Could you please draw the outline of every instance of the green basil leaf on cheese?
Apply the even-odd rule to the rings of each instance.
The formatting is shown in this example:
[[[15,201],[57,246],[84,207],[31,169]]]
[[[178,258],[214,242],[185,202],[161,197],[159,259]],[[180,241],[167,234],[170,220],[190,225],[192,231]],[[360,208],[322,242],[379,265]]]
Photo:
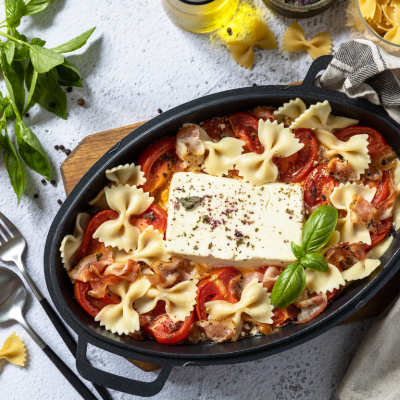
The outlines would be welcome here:
[[[338,215],[337,209],[328,205],[324,205],[313,212],[313,213],[304,225],[302,237],[302,248],[307,254],[318,250],[324,246],[329,240],[336,226]]]
[[[291,304],[299,297],[301,293],[304,289],[306,284],[306,277],[304,269],[300,262],[296,262],[289,265],[281,274],[278,278],[273,288],[271,295],[271,302],[274,307],[278,309],[282,309],[285,308]]]
[[[328,272],[329,268],[328,265],[326,258],[322,255],[318,253],[309,253],[304,256],[301,260],[301,264],[305,267],[312,270],[319,272]]]
[[[300,246],[296,244],[292,241],[291,244],[291,249],[293,253],[298,260],[301,260],[303,256],[304,258],[305,253],[301,246]]]

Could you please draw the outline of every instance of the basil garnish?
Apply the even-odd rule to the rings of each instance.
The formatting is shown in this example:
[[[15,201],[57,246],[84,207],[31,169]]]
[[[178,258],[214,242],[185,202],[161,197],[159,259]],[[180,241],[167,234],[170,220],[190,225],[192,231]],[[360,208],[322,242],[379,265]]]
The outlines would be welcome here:
[[[336,226],[338,215],[337,209],[331,206],[325,205],[316,210],[307,221],[304,226],[301,246],[291,242],[291,249],[298,261],[289,265],[278,278],[273,288],[271,295],[271,302],[274,307],[278,309],[283,309],[295,301],[304,289],[306,284],[306,276],[304,268],[320,272],[327,272],[329,268],[325,257],[320,254],[314,252],[326,245]]]
[[[176,198],[180,204],[184,207],[186,211],[193,209],[194,206],[202,200],[202,197],[196,196],[187,196],[189,197],[180,198],[176,197]]]

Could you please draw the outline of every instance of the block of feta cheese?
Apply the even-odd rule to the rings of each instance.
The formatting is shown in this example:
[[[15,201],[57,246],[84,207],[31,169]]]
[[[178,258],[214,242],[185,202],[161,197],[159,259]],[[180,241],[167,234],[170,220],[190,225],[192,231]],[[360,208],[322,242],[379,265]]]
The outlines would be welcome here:
[[[168,225],[166,233],[167,252],[210,266],[223,266],[252,267],[268,265],[288,265],[296,260],[291,250],[291,240],[300,245],[303,226],[303,188],[297,184],[273,183],[256,187],[238,180],[212,176],[200,173],[184,172],[174,174],[171,183],[168,204]]]

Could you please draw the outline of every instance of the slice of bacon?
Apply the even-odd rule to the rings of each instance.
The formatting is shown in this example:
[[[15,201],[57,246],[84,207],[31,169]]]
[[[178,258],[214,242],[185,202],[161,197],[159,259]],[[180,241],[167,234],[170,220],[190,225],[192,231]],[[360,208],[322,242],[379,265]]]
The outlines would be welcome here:
[[[125,279],[112,275],[108,275],[108,276],[95,279],[91,280],[90,283],[92,288],[88,293],[91,297],[101,298],[105,296],[107,292],[107,288],[108,286],[117,285],[121,284],[124,280]]]
[[[176,147],[176,152],[179,158],[186,161],[188,160],[188,156],[195,156],[204,154],[205,150],[204,145],[200,139],[200,133],[198,128],[194,125],[188,125],[183,127],[179,130],[177,134]]]
[[[342,270],[346,270],[352,266],[357,262],[365,257],[366,253],[365,254],[364,246],[362,242],[352,243],[344,242],[334,246],[327,252],[326,256],[327,262],[341,269]]]
[[[295,303],[296,307],[300,308],[300,312],[297,316],[297,321],[293,322],[295,324],[300,324],[305,323],[310,321],[322,312],[326,307],[328,303],[326,294],[322,293],[317,294],[315,293],[309,294],[308,289],[305,289]]]
[[[368,169],[365,170],[364,174],[366,178],[372,181],[382,181],[383,176],[383,172],[381,168],[377,165],[370,163]]]
[[[349,206],[350,212],[350,218],[351,222],[355,223],[359,223],[365,226],[370,232],[377,233],[377,228],[379,223],[380,217],[380,213],[378,209],[370,202],[369,202],[359,195],[356,194],[352,196],[352,201]]]
[[[88,256],[81,260],[75,268],[68,272],[68,274],[73,283],[75,283],[77,279],[83,282],[86,282],[92,279],[96,279],[102,273],[105,268],[113,263],[112,251],[111,248],[106,248],[104,253],[96,253]]]
[[[271,324],[267,324],[258,322],[251,318],[248,314],[244,313],[242,313],[242,319],[245,321],[250,322],[255,325],[257,326],[258,331],[265,335],[268,335],[272,333],[276,332],[276,328],[274,328]]]
[[[268,292],[272,292],[274,285],[282,271],[279,267],[275,266],[268,266],[266,270],[262,281],[263,285],[263,287],[267,288]]]
[[[388,170],[393,167],[393,163],[397,158],[397,156],[392,147],[388,145],[383,146],[380,150],[373,154],[371,154],[371,160],[373,164],[377,165],[384,171]]]
[[[102,275],[104,276],[113,275],[119,277],[132,283],[136,280],[140,269],[140,265],[136,262],[132,260],[129,260],[124,263],[120,262],[114,263],[108,266],[104,271]]]
[[[264,277],[264,273],[259,270],[246,270],[241,274],[233,278],[229,283],[228,288],[231,294],[235,296],[236,298],[240,299],[242,293],[244,289],[249,283],[255,279],[259,282],[263,282]]]
[[[270,120],[272,123],[275,119],[274,116],[274,112],[277,109],[271,106],[259,106],[249,113],[252,114],[259,119],[261,119],[265,121]]]
[[[334,157],[329,161],[327,169],[328,174],[339,180],[344,181],[351,180],[355,180],[357,179],[357,175],[353,169],[348,162],[349,161],[343,161],[337,157]]]
[[[377,205],[376,206],[380,213],[380,220],[382,221],[392,217],[396,198],[396,187],[394,183],[393,174],[392,170],[387,173],[388,174],[389,186],[389,193],[386,199]]]
[[[218,320],[203,320],[195,322],[192,326],[189,334],[187,340],[192,343],[196,343],[200,341],[212,340],[215,343],[220,343],[225,341],[231,338],[236,332],[236,326],[232,319],[228,318],[220,321]]]

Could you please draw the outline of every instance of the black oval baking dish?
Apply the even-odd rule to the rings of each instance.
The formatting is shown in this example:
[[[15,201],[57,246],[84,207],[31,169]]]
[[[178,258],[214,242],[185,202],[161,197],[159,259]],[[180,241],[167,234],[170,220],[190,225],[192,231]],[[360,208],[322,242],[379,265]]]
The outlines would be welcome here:
[[[153,396],[161,390],[174,366],[228,364],[245,362],[269,356],[288,349],[312,339],[338,324],[366,303],[400,268],[399,255],[400,237],[396,236],[389,250],[381,259],[382,264],[370,277],[349,286],[317,317],[308,323],[300,325],[288,325],[279,332],[268,336],[258,336],[231,343],[214,344],[202,343],[195,345],[183,344],[172,346],[162,345],[153,340],[138,341],[128,336],[119,336],[107,331],[84,312],[75,300],[72,286],[61,262],[59,248],[63,237],[73,231],[76,215],[88,209],[88,203],[106,183],[105,171],[118,165],[135,161],[144,149],[155,141],[175,134],[184,122],[198,123],[212,117],[225,115],[238,111],[251,109],[259,105],[272,105],[278,107],[291,99],[299,97],[308,105],[328,99],[335,115],[359,119],[361,123],[379,130],[399,155],[400,153],[400,126],[391,120],[382,108],[360,99],[349,99],[346,95],[313,86],[314,79],[318,72],[326,68],[332,57],[324,56],[314,62],[301,86],[264,86],[239,89],[210,95],[179,106],[155,118],[128,135],[103,156],[85,175],[69,195],[55,218],[48,234],[44,257],[45,278],[50,295],[58,311],[64,320],[78,334],[77,369],[84,378],[113,389],[141,396]],[[86,355],[88,343],[123,357],[162,365],[162,370],[154,382],[142,382],[104,372],[89,365]]]

